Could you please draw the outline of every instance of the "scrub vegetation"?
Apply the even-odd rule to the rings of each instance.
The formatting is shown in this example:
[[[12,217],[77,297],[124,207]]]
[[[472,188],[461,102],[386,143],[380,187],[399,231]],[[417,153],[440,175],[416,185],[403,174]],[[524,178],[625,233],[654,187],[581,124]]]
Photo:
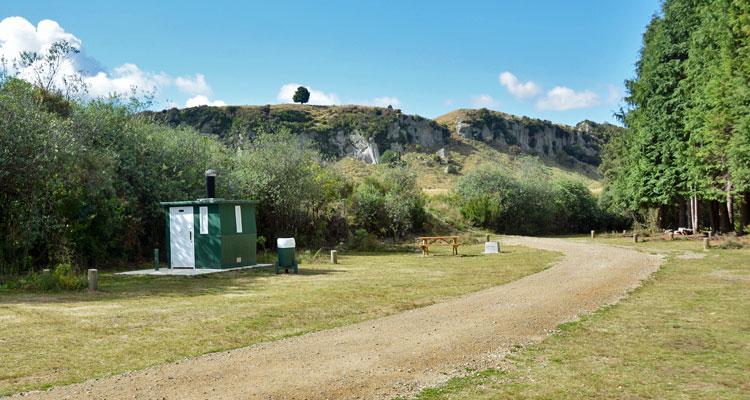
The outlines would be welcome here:
[[[499,368],[472,373],[466,377],[452,379],[442,386],[425,390],[415,399],[424,400],[451,399],[541,398],[570,399],[593,398],[707,398],[740,399],[750,396],[747,372],[750,367],[750,350],[747,339],[750,322],[747,311],[750,307],[750,248],[736,240],[733,249],[714,249],[702,253],[700,241],[688,240],[667,241],[658,239],[636,244],[625,238],[594,239],[595,242],[634,247],[647,252],[668,254],[668,262],[640,288],[616,305],[601,310],[576,322],[560,325],[557,332],[539,344],[521,348],[509,355]]]
[[[435,256],[424,258],[411,247],[399,252],[349,253],[339,255],[339,264],[332,265],[313,255],[303,257],[299,275],[275,275],[272,268],[194,277],[148,277],[100,275],[100,292],[32,294],[8,290],[0,291],[0,359],[4,361],[0,373],[0,395],[85,380],[199,355],[358,322],[444,301],[449,298],[503,284],[542,270],[557,258],[556,253],[506,246],[502,257],[481,257],[481,245],[462,246],[461,257],[450,256],[450,248],[435,246],[432,250]]]

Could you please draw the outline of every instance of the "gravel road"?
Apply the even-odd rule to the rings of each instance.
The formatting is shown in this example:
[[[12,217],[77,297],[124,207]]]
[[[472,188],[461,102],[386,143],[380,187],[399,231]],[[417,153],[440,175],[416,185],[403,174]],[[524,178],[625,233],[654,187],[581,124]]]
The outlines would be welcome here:
[[[24,399],[324,399],[384,399],[413,394],[421,388],[439,384],[454,376],[464,374],[467,368],[494,367],[517,344],[525,345],[542,340],[560,323],[571,321],[604,305],[614,303],[656,270],[662,261],[660,257],[641,253],[631,249],[558,239],[507,237],[502,243],[562,252],[563,259],[548,269],[513,282],[442,303],[348,326],[158,366],[139,371],[23,395]]]

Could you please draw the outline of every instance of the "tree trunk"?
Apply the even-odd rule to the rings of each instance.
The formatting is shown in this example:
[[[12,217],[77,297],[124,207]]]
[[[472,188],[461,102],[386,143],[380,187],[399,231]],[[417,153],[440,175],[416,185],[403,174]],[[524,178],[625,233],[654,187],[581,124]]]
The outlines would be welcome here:
[[[657,228],[661,230],[662,229],[664,229],[665,225],[665,220],[666,206],[662,204],[661,203],[658,207],[657,222]]]
[[[723,203],[719,203],[719,209],[720,233],[726,233],[730,232],[731,228],[730,227],[730,223],[729,214],[727,210],[727,206],[726,202],[721,202]]]
[[[719,219],[718,212],[718,201],[713,200],[709,202],[709,220],[710,228],[712,232],[716,232],[718,229],[718,223]]]
[[[726,210],[728,219],[729,231],[734,231],[734,211],[733,209],[734,205],[734,201],[733,196],[731,192],[732,188],[732,183],[728,179],[726,186]]]
[[[692,206],[691,211],[692,227],[693,233],[697,233],[700,227],[700,223],[699,202],[696,194],[691,197]]]
[[[750,225],[750,192],[745,192],[743,195],[743,200],[740,212],[741,216],[740,220],[741,224],[741,231],[743,231],[746,226]]]
[[[687,227],[688,226],[687,219],[687,214],[686,210],[687,206],[685,199],[686,198],[680,197],[678,201],[678,224],[677,228],[683,227]]]

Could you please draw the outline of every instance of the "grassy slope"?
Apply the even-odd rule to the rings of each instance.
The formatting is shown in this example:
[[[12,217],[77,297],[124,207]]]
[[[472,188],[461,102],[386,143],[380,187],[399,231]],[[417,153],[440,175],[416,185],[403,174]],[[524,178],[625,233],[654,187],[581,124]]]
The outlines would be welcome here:
[[[703,258],[694,258],[701,247],[697,241],[650,241],[636,246],[646,251],[670,252],[667,264],[639,289],[618,305],[601,310],[577,323],[561,326],[558,333],[539,344],[512,354],[501,369],[482,371],[468,377],[453,379],[442,387],[426,390],[417,398],[421,400],[452,399],[539,398],[551,399],[616,398],[750,398],[750,311],[750,249],[732,250],[713,249]],[[632,246],[629,239],[599,239],[611,243]]]
[[[417,175],[417,184],[427,193],[446,193],[451,189],[459,177],[483,165],[494,164],[510,171],[516,171],[522,168],[527,157],[514,157],[493,147],[481,142],[463,139],[455,139],[455,143],[445,147],[448,158],[458,165],[459,171],[455,174],[445,174],[444,169],[447,164],[436,162],[431,154],[412,152],[404,153],[403,159],[411,170]],[[336,162],[336,167],[346,175],[357,181],[363,179],[375,167],[350,158],[345,158]],[[559,176],[582,181],[595,193],[601,190],[601,181],[581,174],[577,171],[567,170],[554,165],[544,165],[544,169],[553,176]]]
[[[476,256],[481,252],[480,245],[462,246],[463,257],[448,256],[448,248],[435,248],[439,256],[424,258],[413,252],[341,255],[336,266],[321,261],[303,264],[300,275],[275,276],[268,270],[244,271],[192,278],[176,277],[118,277],[106,274],[101,277],[102,292],[37,295],[18,293],[0,293],[0,361],[0,395],[31,389],[80,381],[202,354],[353,323],[443,301],[448,298],[502,284],[542,270],[557,257],[554,253],[512,247],[501,257]]]

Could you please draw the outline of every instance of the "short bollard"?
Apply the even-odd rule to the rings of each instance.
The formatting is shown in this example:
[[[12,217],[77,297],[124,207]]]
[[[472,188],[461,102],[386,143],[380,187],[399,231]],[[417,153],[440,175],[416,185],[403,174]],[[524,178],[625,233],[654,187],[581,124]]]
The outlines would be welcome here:
[[[709,250],[711,246],[710,243],[710,239],[708,238],[704,238],[703,241],[703,250],[705,251]]]
[[[331,250],[330,255],[331,263],[333,264],[337,264],[337,251],[335,250]]]
[[[88,288],[90,291],[94,291],[98,290],[98,270],[96,269],[88,269]]]
[[[627,236],[627,231],[625,230],[623,230],[622,234],[624,235],[622,236]]]
[[[638,243],[639,241],[639,234],[635,233],[634,235],[633,233],[633,241],[634,243]]]
[[[154,250],[154,269],[155,271],[159,271],[160,266],[159,255],[159,250],[160,249],[156,248]]]
[[[595,237],[595,230],[591,230],[590,235],[591,235],[591,239],[594,239]]]
[[[712,231],[709,231],[708,234],[708,240],[711,240],[712,238]]]

